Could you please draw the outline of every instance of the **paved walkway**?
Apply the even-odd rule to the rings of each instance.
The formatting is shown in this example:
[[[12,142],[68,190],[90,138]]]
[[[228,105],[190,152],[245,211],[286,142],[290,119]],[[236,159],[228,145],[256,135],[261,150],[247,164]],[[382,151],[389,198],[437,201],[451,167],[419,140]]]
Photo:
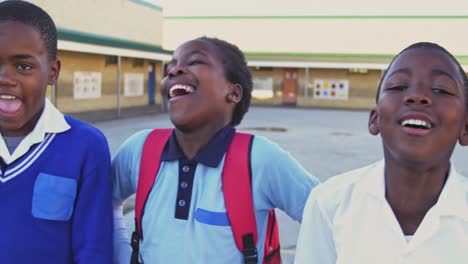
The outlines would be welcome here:
[[[84,112],[78,113],[74,113],[68,114],[75,117],[79,119],[93,124],[102,122],[126,119],[161,113],[161,105],[148,105],[146,106],[135,107],[129,108],[121,108],[120,111],[116,109],[97,111]]]
[[[367,130],[368,112],[364,111],[351,111],[283,108],[253,107],[247,114],[239,129],[245,131],[262,135],[276,142],[294,155],[304,167],[323,181],[334,175],[369,164],[382,158],[382,150],[380,138],[370,135]],[[118,146],[128,137],[140,129],[171,126],[167,114],[160,113],[154,109],[152,113],[143,112],[144,116],[135,117],[135,112],[132,118],[122,118],[115,120],[103,122],[96,122],[95,125],[103,131],[108,138],[111,150],[114,153]],[[278,214],[279,220],[284,264],[293,263],[296,241],[300,225],[281,212]],[[459,145],[455,151],[453,160],[459,172],[468,176],[468,147],[462,148]],[[128,226],[133,227],[132,214],[127,214]]]

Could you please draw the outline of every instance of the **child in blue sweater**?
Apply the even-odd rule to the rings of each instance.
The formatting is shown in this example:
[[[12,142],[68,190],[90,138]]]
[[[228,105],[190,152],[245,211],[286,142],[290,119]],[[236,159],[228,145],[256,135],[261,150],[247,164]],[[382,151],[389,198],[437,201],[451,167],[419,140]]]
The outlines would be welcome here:
[[[42,263],[54,264],[77,263],[95,264],[111,263],[112,251],[112,208],[109,175],[110,157],[107,142],[102,133],[95,128],[59,112],[45,97],[47,86],[56,83],[60,69],[60,62],[57,58],[57,34],[55,24],[47,13],[40,8],[30,3],[21,1],[5,1],[0,4],[0,184],[0,254],[0,263],[12,263],[19,264]]]

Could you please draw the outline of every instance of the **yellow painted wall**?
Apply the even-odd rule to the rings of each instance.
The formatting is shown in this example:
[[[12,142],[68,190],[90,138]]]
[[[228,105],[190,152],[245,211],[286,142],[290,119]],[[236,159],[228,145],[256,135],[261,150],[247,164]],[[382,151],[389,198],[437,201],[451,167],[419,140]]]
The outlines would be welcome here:
[[[113,109],[117,108],[117,64],[106,64],[106,56],[100,55],[81,53],[63,51],[59,51],[58,55],[62,62],[62,67],[59,79],[56,88],[56,105],[62,112],[71,113],[96,110]],[[121,63],[121,88],[120,105],[122,108],[134,106],[143,106],[148,104],[148,82],[149,60],[144,60],[143,66],[135,66],[133,58],[122,58]],[[101,72],[101,82],[102,86],[100,98],[84,99],[74,99],[73,94],[73,84],[74,72]],[[124,73],[142,73],[144,76],[144,96],[129,97],[124,96]],[[158,104],[160,102],[159,85],[161,78],[161,63],[156,61],[156,90],[155,92]]]
[[[365,73],[354,73],[347,70],[331,69],[313,69],[309,69],[308,80],[308,90],[307,94],[305,93],[306,81],[306,69],[297,69],[298,76],[297,87],[297,105],[305,107],[330,108],[363,109],[371,109],[375,104],[375,97],[379,80],[382,72],[378,70],[370,70]],[[313,97],[313,87],[315,79],[328,80],[349,80],[349,96],[348,100],[339,100],[317,99]],[[261,105],[282,105],[282,88],[283,68],[250,68],[254,78],[273,78],[273,97],[264,99],[252,98],[252,104]]]

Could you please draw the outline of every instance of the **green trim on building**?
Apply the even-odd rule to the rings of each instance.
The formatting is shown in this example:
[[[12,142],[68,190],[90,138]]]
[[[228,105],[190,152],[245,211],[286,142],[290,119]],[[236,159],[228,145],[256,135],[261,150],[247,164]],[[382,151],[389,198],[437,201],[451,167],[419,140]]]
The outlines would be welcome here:
[[[400,15],[402,16],[394,15],[370,16],[362,15],[364,16],[350,15],[339,15],[335,16],[331,15],[332,16],[165,16],[164,19],[177,20],[210,20],[214,19],[231,20],[240,19],[238,20],[255,19],[295,19],[293,20],[302,19],[468,19],[468,15],[452,15],[454,16],[446,15]]]
[[[128,0],[128,1],[145,6],[158,11],[162,12],[163,10],[163,8],[157,5],[147,2],[143,0]]]
[[[80,31],[61,28],[57,28],[58,34],[58,39],[63,40],[99,45],[121,48],[131,49],[143,51],[160,53],[167,54],[172,54],[172,51],[166,50],[160,46],[137,42],[106,36],[85,32]]]
[[[389,63],[396,54],[363,53],[318,53],[296,52],[268,52],[248,51],[244,51],[245,56],[249,60],[283,61],[310,62],[310,61],[319,62],[343,62],[366,63]],[[456,59],[462,64],[468,64],[468,55],[455,55]]]
[[[374,63],[388,63],[397,54],[359,53],[318,53],[296,52],[271,52],[245,51],[244,52],[248,60],[282,61],[289,61],[308,62],[312,61],[317,62],[351,62]],[[173,51],[164,49],[160,46],[142,43],[106,36],[85,32],[61,28],[58,28],[58,37],[60,40],[64,40],[90,44],[130,49],[167,54],[171,55]],[[468,64],[468,55],[454,55],[460,63],[465,65]]]
[[[394,56],[395,55],[389,54],[364,54],[342,53],[315,53],[283,52],[253,52],[245,51],[244,53],[248,60],[269,61],[281,61],[304,62],[329,62],[338,63],[342,62],[347,63],[389,63]]]

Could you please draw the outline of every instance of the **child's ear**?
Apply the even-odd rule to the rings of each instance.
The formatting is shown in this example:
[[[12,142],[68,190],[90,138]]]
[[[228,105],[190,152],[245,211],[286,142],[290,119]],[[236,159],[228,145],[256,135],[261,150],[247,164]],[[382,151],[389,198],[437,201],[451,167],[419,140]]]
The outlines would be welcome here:
[[[467,146],[468,144],[468,114],[466,114],[465,117],[464,121],[464,125],[462,129],[460,134],[459,141],[460,145],[465,146]]]
[[[227,94],[226,99],[228,102],[239,103],[241,100],[243,95],[242,92],[242,86],[239,84],[231,84],[229,88],[229,93]]]
[[[50,63],[50,69],[48,79],[48,83],[49,85],[53,85],[56,84],[57,79],[58,79],[61,67],[61,63],[59,59],[56,59]]]
[[[378,113],[376,109],[375,108],[371,110],[368,123],[368,129],[371,135],[378,135],[380,131],[378,125]]]

